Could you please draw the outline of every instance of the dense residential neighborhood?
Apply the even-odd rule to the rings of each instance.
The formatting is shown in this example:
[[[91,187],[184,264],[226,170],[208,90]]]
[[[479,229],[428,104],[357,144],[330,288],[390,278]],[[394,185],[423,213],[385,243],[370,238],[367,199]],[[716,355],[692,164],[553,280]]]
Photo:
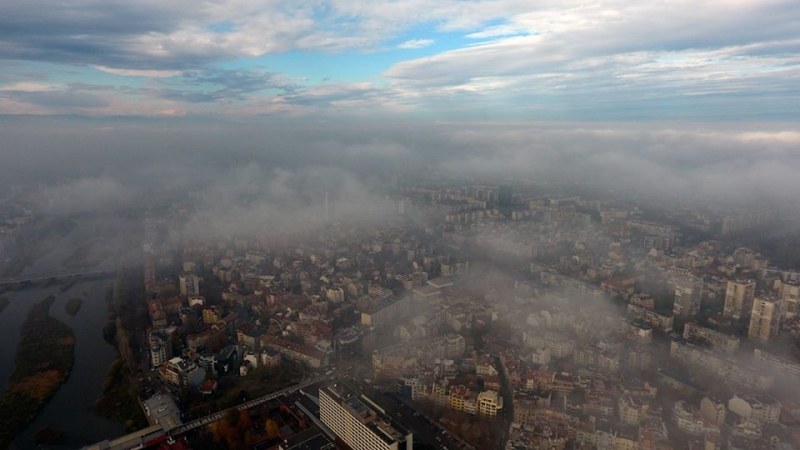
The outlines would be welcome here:
[[[229,419],[205,419],[224,409],[304,380],[311,384],[300,398],[319,409],[316,388],[338,398],[336,383],[346,383],[345,389],[376,396],[366,408],[409,409],[435,431],[398,440],[437,446],[436,429],[449,434],[454,448],[542,449],[795,448],[800,430],[800,399],[794,386],[800,373],[798,360],[800,272],[774,267],[766,256],[736,240],[761,223],[742,222],[731,236],[737,215],[709,213],[647,211],[634,201],[546,194],[533,184],[493,185],[419,182],[401,184],[377,206],[385,213],[378,223],[360,223],[337,211],[337,201],[324,191],[319,198],[320,227],[283,235],[211,236],[184,233],[193,202],[176,209],[154,206],[141,218],[140,260],[121,270],[118,282],[141,288],[116,296],[111,308],[126,317],[113,328],[134,393],[151,426],[149,433],[196,446],[225,439],[219,427]],[[304,419],[308,411],[290,410],[301,421],[276,431],[254,417],[286,403],[270,399],[242,412],[253,424],[247,438],[229,446],[287,442],[307,428],[323,430],[315,437],[334,445],[341,437],[323,416]],[[2,225],[6,245],[13,246],[35,215],[10,200],[5,210],[15,214]]]

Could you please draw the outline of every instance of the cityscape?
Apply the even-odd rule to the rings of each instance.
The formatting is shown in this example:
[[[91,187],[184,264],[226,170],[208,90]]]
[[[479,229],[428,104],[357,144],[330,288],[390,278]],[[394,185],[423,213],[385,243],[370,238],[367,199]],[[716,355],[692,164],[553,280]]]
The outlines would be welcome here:
[[[413,448],[654,448],[790,448],[795,444],[800,404],[797,394],[800,272],[775,266],[766,254],[741,244],[784,220],[774,211],[654,210],[646,203],[578,191],[555,193],[533,182],[481,183],[418,177],[397,177],[355,211],[343,194],[358,195],[355,191],[318,191],[299,207],[308,225],[277,237],[268,228],[250,235],[192,234],[205,198],[189,192],[128,215],[130,248],[120,257],[95,246],[79,246],[65,258],[66,271],[41,274],[22,272],[2,279],[5,296],[50,287],[71,294],[86,281],[105,280],[107,317],[100,335],[119,352],[108,367],[93,368],[106,378],[96,409],[123,422],[129,434],[108,437],[84,448]],[[21,186],[4,200],[3,246],[9,275],[44,244],[57,239],[66,219],[36,216],[28,199],[38,197]],[[74,431],[45,426],[32,439],[65,438]],[[101,228],[96,212],[91,217],[71,216],[72,226]],[[258,195],[240,200],[258,209]]]
[[[0,3],[0,450],[800,450],[800,27],[797,0],[594,1],[450,0],[171,0],[7,0]]]

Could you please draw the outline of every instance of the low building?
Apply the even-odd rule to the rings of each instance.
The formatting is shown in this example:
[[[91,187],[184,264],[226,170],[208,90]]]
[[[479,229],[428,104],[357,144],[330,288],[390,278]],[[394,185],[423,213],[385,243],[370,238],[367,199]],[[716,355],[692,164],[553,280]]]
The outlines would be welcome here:
[[[161,367],[160,374],[165,381],[176,386],[185,385],[199,386],[205,378],[205,370],[199,367],[192,361],[178,357],[171,359]]]
[[[724,380],[743,386],[756,389],[767,389],[772,383],[772,377],[765,373],[747,367],[737,360],[695,345],[681,338],[677,338],[672,341],[670,348],[670,356],[704,370],[719,377]]]
[[[400,319],[408,315],[412,310],[412,301],[411,296],[407,296],[398,297],[392,297],[382,300],[377,304],[367,310],[361,313],[361,324],[376,329],[381,329],[395,323]]]
[[[674,318],[671,316],[664,316],[650,310],[631,304],[629,304],[627,308],[628,314],[633,320],[644,323],[664,332],[669,332],[673,327]]]
[[[159,425],[166,432],[171,430],[182,424],[181,417],[181,413],[179,409],[171,395],[167,393],[158,393],[141,403],[148,421],[150,425]]]
[[[572,354],[575,349],[575,339],[565,332],[552,331],[548,331],[542,334],[535,332],[524,331],[522,336],[524,344],[529,347],[537,349],[548,349],[553,358],[564,358]]]
[[[739,349],[740,339],[734,336],[729,335],[709,328],[703,327],[694,322],[685,323],[683,337],[689,341],[696,343],[708,345],[710,348],[728,353],[733,353]]]
[[[221,315],[216,306],[213,306],[202,309],[202,317],[203,323],[208,324],[213,324],[217,323],[220,319]]]
[[[728,409],[742,419],[756,422],[761,424],[770,423],[778,423],[780,416],[782,405],[778,400],[767,396],[740,395],[736,395],[728,401]]]
[[[674,421],[677,427],[684,432],[693,435],[703,435],[707,433],[719,434],[719,427],[714,423],[706,421],[699,411],[692,408],[683,401],[677,401],[674,406],[672,412]]]
[[[700,403],[700,413],[704,419],[720,427],[725,421],[727,413],[727,408],[725,402],[710,396],[705,396]]]
[[[151,367],[158,368],[168,361],[172,356],[172,335],[166,330],[152,330],[148,336],[148,345],[150,356]]]
[[[796,378],[800,378],[800,363],[784,358],[772,354],[759,349],[754,349],[754,358],[758,361],[763,362],[772,367],[779,369],[786,375],[791,376]]]
[[[270,368],[274,368],[280,366],[281,361],[281,357],[280,353],[273,351],[265,350],[261,352],[261,364],[265,367]]]
[[[482,415],[492,417],[496,416],[503,407],[503,399],[496,390],[487,390],[480,393],[477,398],[478,408],[478,412]]]
[[[328,362],[328,354],[317,349],[317,348],[289,341],[281,338],[277,338],[266,336],[262,336],[262,346],[280,354],[289,360],[302,363],[313,369],[318,369],[327,366]]]

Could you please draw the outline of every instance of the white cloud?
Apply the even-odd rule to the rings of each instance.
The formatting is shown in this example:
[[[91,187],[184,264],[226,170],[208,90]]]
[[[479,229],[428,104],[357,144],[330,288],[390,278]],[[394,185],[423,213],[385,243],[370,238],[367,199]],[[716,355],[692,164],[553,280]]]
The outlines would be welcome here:
[[[431,39],[411,39],[413,40],[408,40],[396,46],[401,49],[418,49],[427,47],[433,44],[435,41]]]
[[[729,3],[721,1],[701,1],[689,8],[671,3],[606,1],[587,4],[572,2],[553,4],[542,3],[523,13],[510,16],[505,22],[472,32],[466,36],[490,40],[426,57],[399,62],[383,73],[398,90],[425,92],[419,99],[432,99],[423,108],[436,108],[443,104],[454,110],[463,110],[480,94],[484,103],[490,98],[505,107],[503,111],[538,111],[542,114],[581,111],[603,114],[604,110],[623,110],[627,107],[650,109],[644,114],[731,114],[739,95],[754,96],[763,109],[785,114],[798,111],[789,99],[797,97],[796,81],[800,76],[800,43],[791,33],[800,33],[799,20],[786,20],[800,15],[787,1],[774,1],[768,10],[756,1],[741,1],[731,13]],[[703,102],[703,110],[691,107],[694,98],[713,97],[720,103]],[[674,106],[658,110],[654,101],[680,102],[681,112]],[[770,104],[770,97],[779,97],[778,102]],[[440,101],[444,95],[451,100],[445,103]]]
[[[57,89],[59,86],[51,83],[31,82],[17,82],[9,84],[0,86],[0,92],[4,91],[33,92],[38,92],[49,91]]]

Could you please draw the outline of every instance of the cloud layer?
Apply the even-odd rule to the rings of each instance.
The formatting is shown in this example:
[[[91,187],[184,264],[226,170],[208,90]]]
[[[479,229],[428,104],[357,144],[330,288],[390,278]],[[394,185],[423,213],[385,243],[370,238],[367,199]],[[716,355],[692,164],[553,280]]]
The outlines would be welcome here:
[[[605,0],[597,2],[580,1],[452,0],[293,2],[242,0],[156,2],[31,0],[0,3],[0,60],[7,69],[0,77],[0,114],[59,114],[149,116],[200,115],[249,116],[272,115],[380,115],[384,117],[597,119],[688,118],[792,119],[798,117],[800,66],[800,11],[793,0],[711,0],[679,2]],[[338,79],[317,80],[315,56],[340,69]],[[48,89],[30,89],[30,83],[47,81]]]
[[[255,214],[246,199],[256,196],[267,206],[296,205],[301,216],[305,207],[318,212],[323,191],[342,192],[339,198],[352,200],[354,215],[359,205],[376,205],[381,194],[372,187],[385,187],[392,176],[432,175],[468,181],[483,180],[523,179],[565,186],[581,185],[622,195],[723,209],[733,205],[770,205],[790,213],[800,193],[800,130],[796,124],[735,123],[703,124],[671,123],[650,124],[622,123],[485,123],[420,125],[416,124],[366,127],[345,122],[306,124],[288,122],[273,125],[190,122],[167,126],[156,120],[132,125],[124,121],[17,119],[0,125],[4,138],[0,155],[0,179],[9,184],[41,181],[55,185],[46,196],[49,210],[102,208],[187,190],[201,192],[220,217]],[[287,226],[280,217],[270,217],[277,227]],[[368,217],[368,211],[358,211],[357,215]]]

